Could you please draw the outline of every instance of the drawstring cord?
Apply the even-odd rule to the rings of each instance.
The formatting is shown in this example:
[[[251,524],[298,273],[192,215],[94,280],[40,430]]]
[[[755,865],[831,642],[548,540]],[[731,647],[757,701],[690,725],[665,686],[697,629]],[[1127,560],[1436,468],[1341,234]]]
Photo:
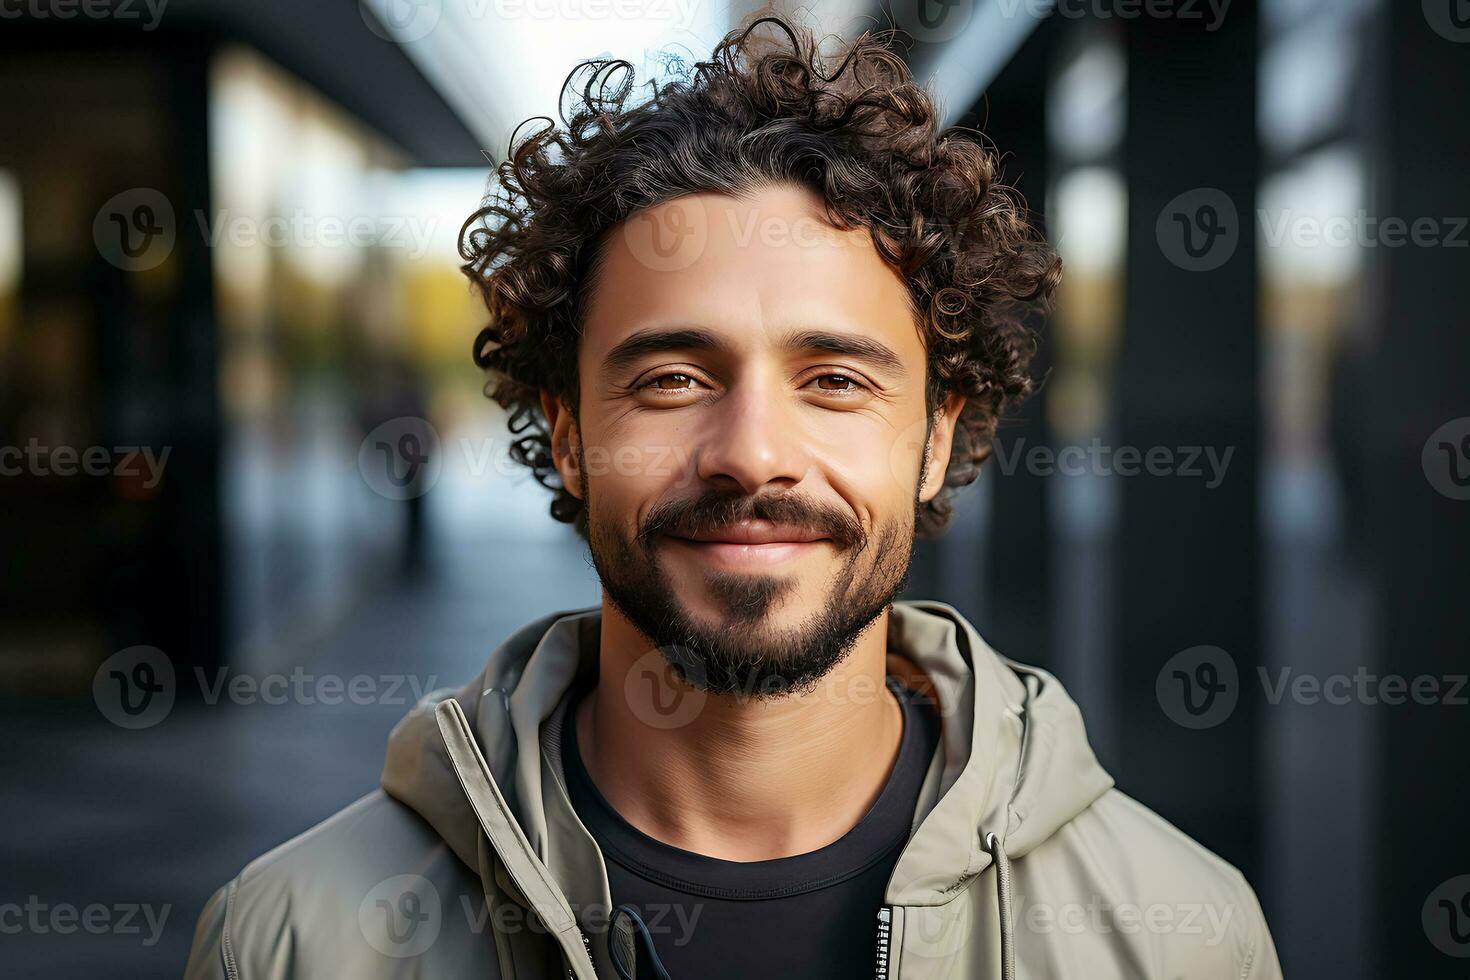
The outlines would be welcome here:
[[[639,914],[633,906],[625,904],[617,907],[611,915],[607,937],[608,948],[615,968],[621,980],[636,980],[637,963],[627,963],[624,958],[624,944],[615,941],[614,935],[635,932],[635,943],[642,948],[635,953],[635,959],[644,957],[656,980],[671,980],[656,951],[650,932]]]
[[[998,836],[988,832],[985,836],[985,848],[993,857],[995,861],[1001,942],[1002,980],[1015,980],[1014,938],[1011,901],[1012,884],[1010,863]]]

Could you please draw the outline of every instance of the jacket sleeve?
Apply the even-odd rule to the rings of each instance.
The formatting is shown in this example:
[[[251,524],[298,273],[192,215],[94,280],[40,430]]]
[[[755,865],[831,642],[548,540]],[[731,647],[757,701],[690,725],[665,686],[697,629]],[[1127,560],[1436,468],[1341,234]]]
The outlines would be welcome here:
[[[1252,957],[1250,962],[1241,972],[1242,980],[1284,980],[1276,949],[1257,896],[1242,876],[1243,895],[1251,932],[1251,943]]]
[[[233,962],[227,962],[226,953],[228,949],[227,916],[230,895],[237,883],[233,881],[215,891],[200,914],[184,976],[186,980],[241,980]]]

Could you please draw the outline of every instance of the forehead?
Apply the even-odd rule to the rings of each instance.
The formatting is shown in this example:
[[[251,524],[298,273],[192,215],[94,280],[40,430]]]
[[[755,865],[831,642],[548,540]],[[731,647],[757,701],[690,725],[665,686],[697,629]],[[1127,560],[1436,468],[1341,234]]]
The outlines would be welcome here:
[[[821,199],[813,192],[790,184],[761,188],[743,200],[716,194],[687,195],[635,214],[608,235],[603,248],[597,280],[586,308],[580,354],[584,366],[600,363],[602,353],[639,328],[694,325],[726,335],[732,345],[749,349],[778,342],[787,331],[812,330],[859,333],[880,341],[921,372],[924,352],[903,279],[878,255],[867,229],[838,230],[825,221]]]

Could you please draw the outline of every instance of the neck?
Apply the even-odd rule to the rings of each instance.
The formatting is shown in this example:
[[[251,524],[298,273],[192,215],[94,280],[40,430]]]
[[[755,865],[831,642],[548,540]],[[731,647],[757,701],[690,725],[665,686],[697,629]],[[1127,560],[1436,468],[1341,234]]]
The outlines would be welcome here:
[[[840,838],[858,822],[878,797],[896,758],[902,730],[901,710],[886,685],[887,610],[859,637],[851,651],[811,692],[763,700],[736,695],[709,696],[684,685],[658,655],[648,656],[649,642],[604,598],[597,688],[578,705],[578,749],[597,788],[625,820],[647,835],[675,847],[728,861],[761,861],[813,851]]]

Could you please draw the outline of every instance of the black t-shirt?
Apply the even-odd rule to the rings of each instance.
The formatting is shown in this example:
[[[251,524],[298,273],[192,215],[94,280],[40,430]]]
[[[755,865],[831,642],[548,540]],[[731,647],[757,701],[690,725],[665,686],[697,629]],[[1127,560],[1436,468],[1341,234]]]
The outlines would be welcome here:
[[[718,859],[676,848],[641,833],[614,810],[593,784],[581,759],[576,734],[576,700],[568,708],[562,742],[564,767],[572,806],[603,852],[614,906],[633,905],[647,926],[655,949],[671,980],[718,980],[769,976],[851,980],[874,976],[878,917],[889,877],[910,834],[919,792],[939,740],[939,719],[932,702],[889,678],[888,685],[902,706],[903,730],[896,762],[879,796],[865,816],[845,836],[813,852],[771,860],[745,863]],[[653,977],[648,957],[640,952],[638,977]]]

